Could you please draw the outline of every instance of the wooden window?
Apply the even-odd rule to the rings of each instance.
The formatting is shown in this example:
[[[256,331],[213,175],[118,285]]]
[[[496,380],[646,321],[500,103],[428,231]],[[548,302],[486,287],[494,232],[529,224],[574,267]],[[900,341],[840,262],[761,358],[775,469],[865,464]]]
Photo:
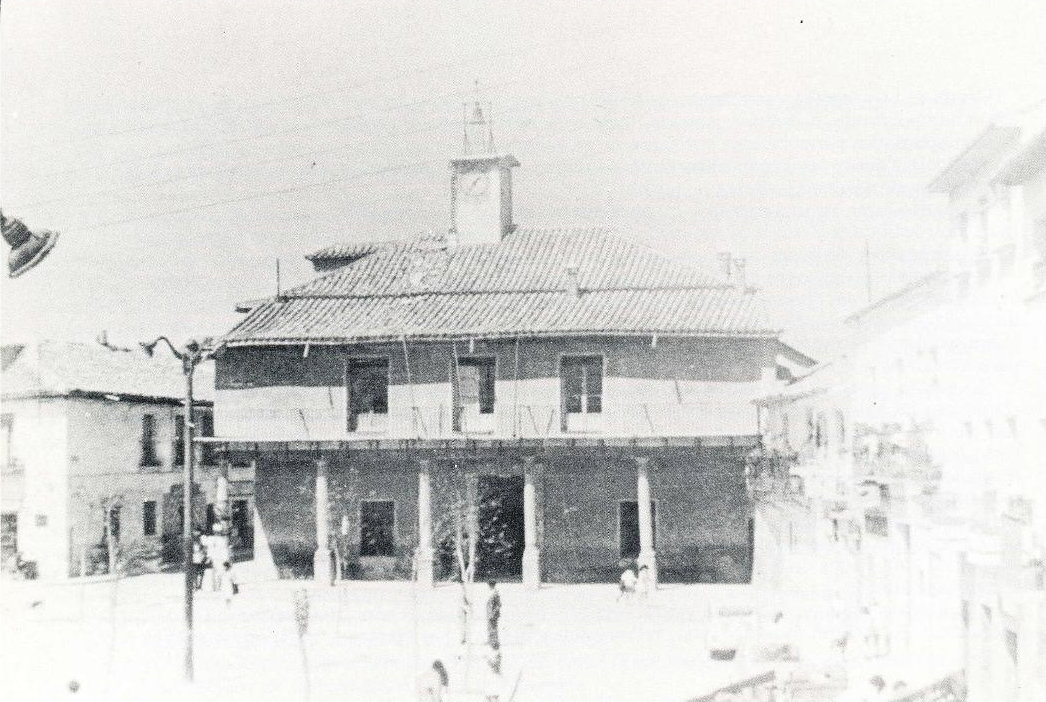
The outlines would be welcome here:
[[[395,556],[395,503],[391,501],[365,500],[360,503],[360,556]]]
[[[173,458],[174,465],[184,465],[184,427],[185,429],[184,415],[180,413],[175,415],[175,434],[172,448]]]
[[[148,536],[155,536],[157,533],[157,503],[154,499],[143,502],[142,516],[143,522],[143,535]]]
[[[625,559],[635,558],[639,555],[640,547],[638,501],[619,501],[619,547],[620,558]],[[656,509],[656,501],[651,501],[652,534],[655,551],[657,546]]]
[[[576,357],[563,357],[561,364],[561,390],[565,413],[602,413],[603,358],[599,356],[578,356]]]
[[[214,437],[214,420],[212,412],[208,410],[199,413],[197,420],[198,436],[203,437]],[[201,443],[201,465],[214,465],[216,462],[214,445],[210,443]]]
[[[458,385],[457,392],[459,407],[476,406],[480,414],[489,414],[494,413],[496,380],[496,363],[494,357],[471,357],[460,359],[458,363]]]
[[[160,464],[156,451],[155,422],[155,415],[151,414],[145,414],[142,416],[141,437],[141,466],[156,466]]]
[[[361,359],[349,361],[347,372],[348,418],[348,431],[357,431],[360,427],[359,419],[361,415],[386,415],[388,411],[388,375],[389,363],[387,359]]]

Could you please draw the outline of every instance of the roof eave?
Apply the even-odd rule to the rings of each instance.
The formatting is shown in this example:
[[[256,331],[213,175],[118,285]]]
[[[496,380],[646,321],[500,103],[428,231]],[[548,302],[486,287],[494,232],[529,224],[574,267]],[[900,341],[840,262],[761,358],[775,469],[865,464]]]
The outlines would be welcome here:
[[[569,331],[557,330],[539,331],[531,330],[515,332],[464,331],[424,334],[409,333],[399,334],[365,335],[338,337],[299,337],[224,339],[221,344],[230,347],[296,345],[336,345],[393,342],[402,340],[427,342],[469,339],[503,339],[598,336],[609,337],[638,337],[657,336],[661,338],[732,338],[777,339],[783,330],[775,329],[744,331],[712,330],[686,331],[653,330],[577,330]]]

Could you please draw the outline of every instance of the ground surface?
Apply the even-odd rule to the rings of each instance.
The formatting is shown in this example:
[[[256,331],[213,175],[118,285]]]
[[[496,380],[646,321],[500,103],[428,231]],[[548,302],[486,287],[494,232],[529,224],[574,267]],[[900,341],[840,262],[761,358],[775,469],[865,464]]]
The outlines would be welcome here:
[[[182,577],[175,573],[84,584],[5,583],[3,587],[3,650],[0,695],[4,700],[36,699],[145,700],[159,699],[272,700],[366,700],[398,702],[415,699],[415,675],[437,657],[447,662],[451,678],[450,699],[477,700],[488,681],[481,642],[468,651],[460,646],[459,586],[445,585],[426,591],[402,582],[349,582],[326,588],[307,581],[245,582],[229,608],[219,593],[204,591],[196,598],[195,639],[196,682],[189,689],[182,680],[184,642]],[[774,609],[766,594],[749,586],[688,585],[663,587],[644,600],[617,603],[614,585],[548,585],[535,592],[516,584],[503,584],[502,648],[504,657],[503,702],[512,694],[518,702],[639,700],[683,702],[742,678],[773,669],[750,655],[761,639],[776,636],[767,625],[745,627],[757,617],[731,618],[732,625],[717,624],[712,614],[722,607]],[[308,691],[293,609],[295,590],[306,589],[310,602],[310,626],[305,642],[309,674]],[[711,661],[708,647],[720,639],[746,642],[735,661]],[[484,603],[486,585],[475,585],[472,640],[485,640]],[[76,679],[81,688],[74,696],[67,691],[68,681]]]

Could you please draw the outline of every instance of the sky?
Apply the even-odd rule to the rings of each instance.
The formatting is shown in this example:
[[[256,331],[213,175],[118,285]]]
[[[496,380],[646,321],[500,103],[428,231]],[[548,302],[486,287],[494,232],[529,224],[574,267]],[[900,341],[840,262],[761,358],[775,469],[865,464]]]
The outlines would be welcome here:
[[[59,243],[44,264],[1,286],[0,336],[5,344],[42,338],[92,340],[102,331],[126,346],[164,333],[177,340],[221,334],[236,324],[235,302],[274,294],[278,259],[284,289],[313,277],[304,254],[338,241],[402,238],[449,227],[449,160],[461,151],[462,103],[478,96],[490,106],[497,146],[520,160],[514,182],[515,221],[522,226],[603,226],[714,274],[720,250],[747,259],[747,281],[762,288],[787,341],[821,359],[840,347],[842,318],[867,303],[867,271],[876,298],[938,266],[948,225],[946,201],[926,187],[994,118],[1046,98],[1046,4],[1038,0],[721,2],[361,2],[6,0],[0,20],[0,206],[32,227],[59,230]]]

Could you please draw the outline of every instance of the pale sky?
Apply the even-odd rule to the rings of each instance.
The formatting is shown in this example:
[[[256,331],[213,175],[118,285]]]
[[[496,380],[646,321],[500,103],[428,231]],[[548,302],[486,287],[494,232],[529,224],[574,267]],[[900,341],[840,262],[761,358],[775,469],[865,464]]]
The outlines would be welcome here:
[[[993,118],[1046,97],[1046,4],[1040,0],[729,2],[381,2],[5,0],[0,21],[1,203],[6,214],[62,233],[50,258],[22,278],[2,281],[2,336],[5,344],[35,338],[92,339],[103,329],[126,345],[164,332],[175,339],[224,333],[236,322],[235,301],[273,294],[278,257],[286,287],[311,277],[304,254],[336,241],[399,238],[449,226],[449,159],[460,151],[462,102],[472,97],[474,79],[491,105],[497,146],[520,159],[515,180],[515,220],[522,226],[605,226],[714,274],[721,249],[748,259],[748,280],[764,289],[788,340],[817,357],[835,349],[840,319],[866,302],[864,247],[869,241],[874,292],[880,295],[935,267],[947,225],[944,200],[925,187]]]

